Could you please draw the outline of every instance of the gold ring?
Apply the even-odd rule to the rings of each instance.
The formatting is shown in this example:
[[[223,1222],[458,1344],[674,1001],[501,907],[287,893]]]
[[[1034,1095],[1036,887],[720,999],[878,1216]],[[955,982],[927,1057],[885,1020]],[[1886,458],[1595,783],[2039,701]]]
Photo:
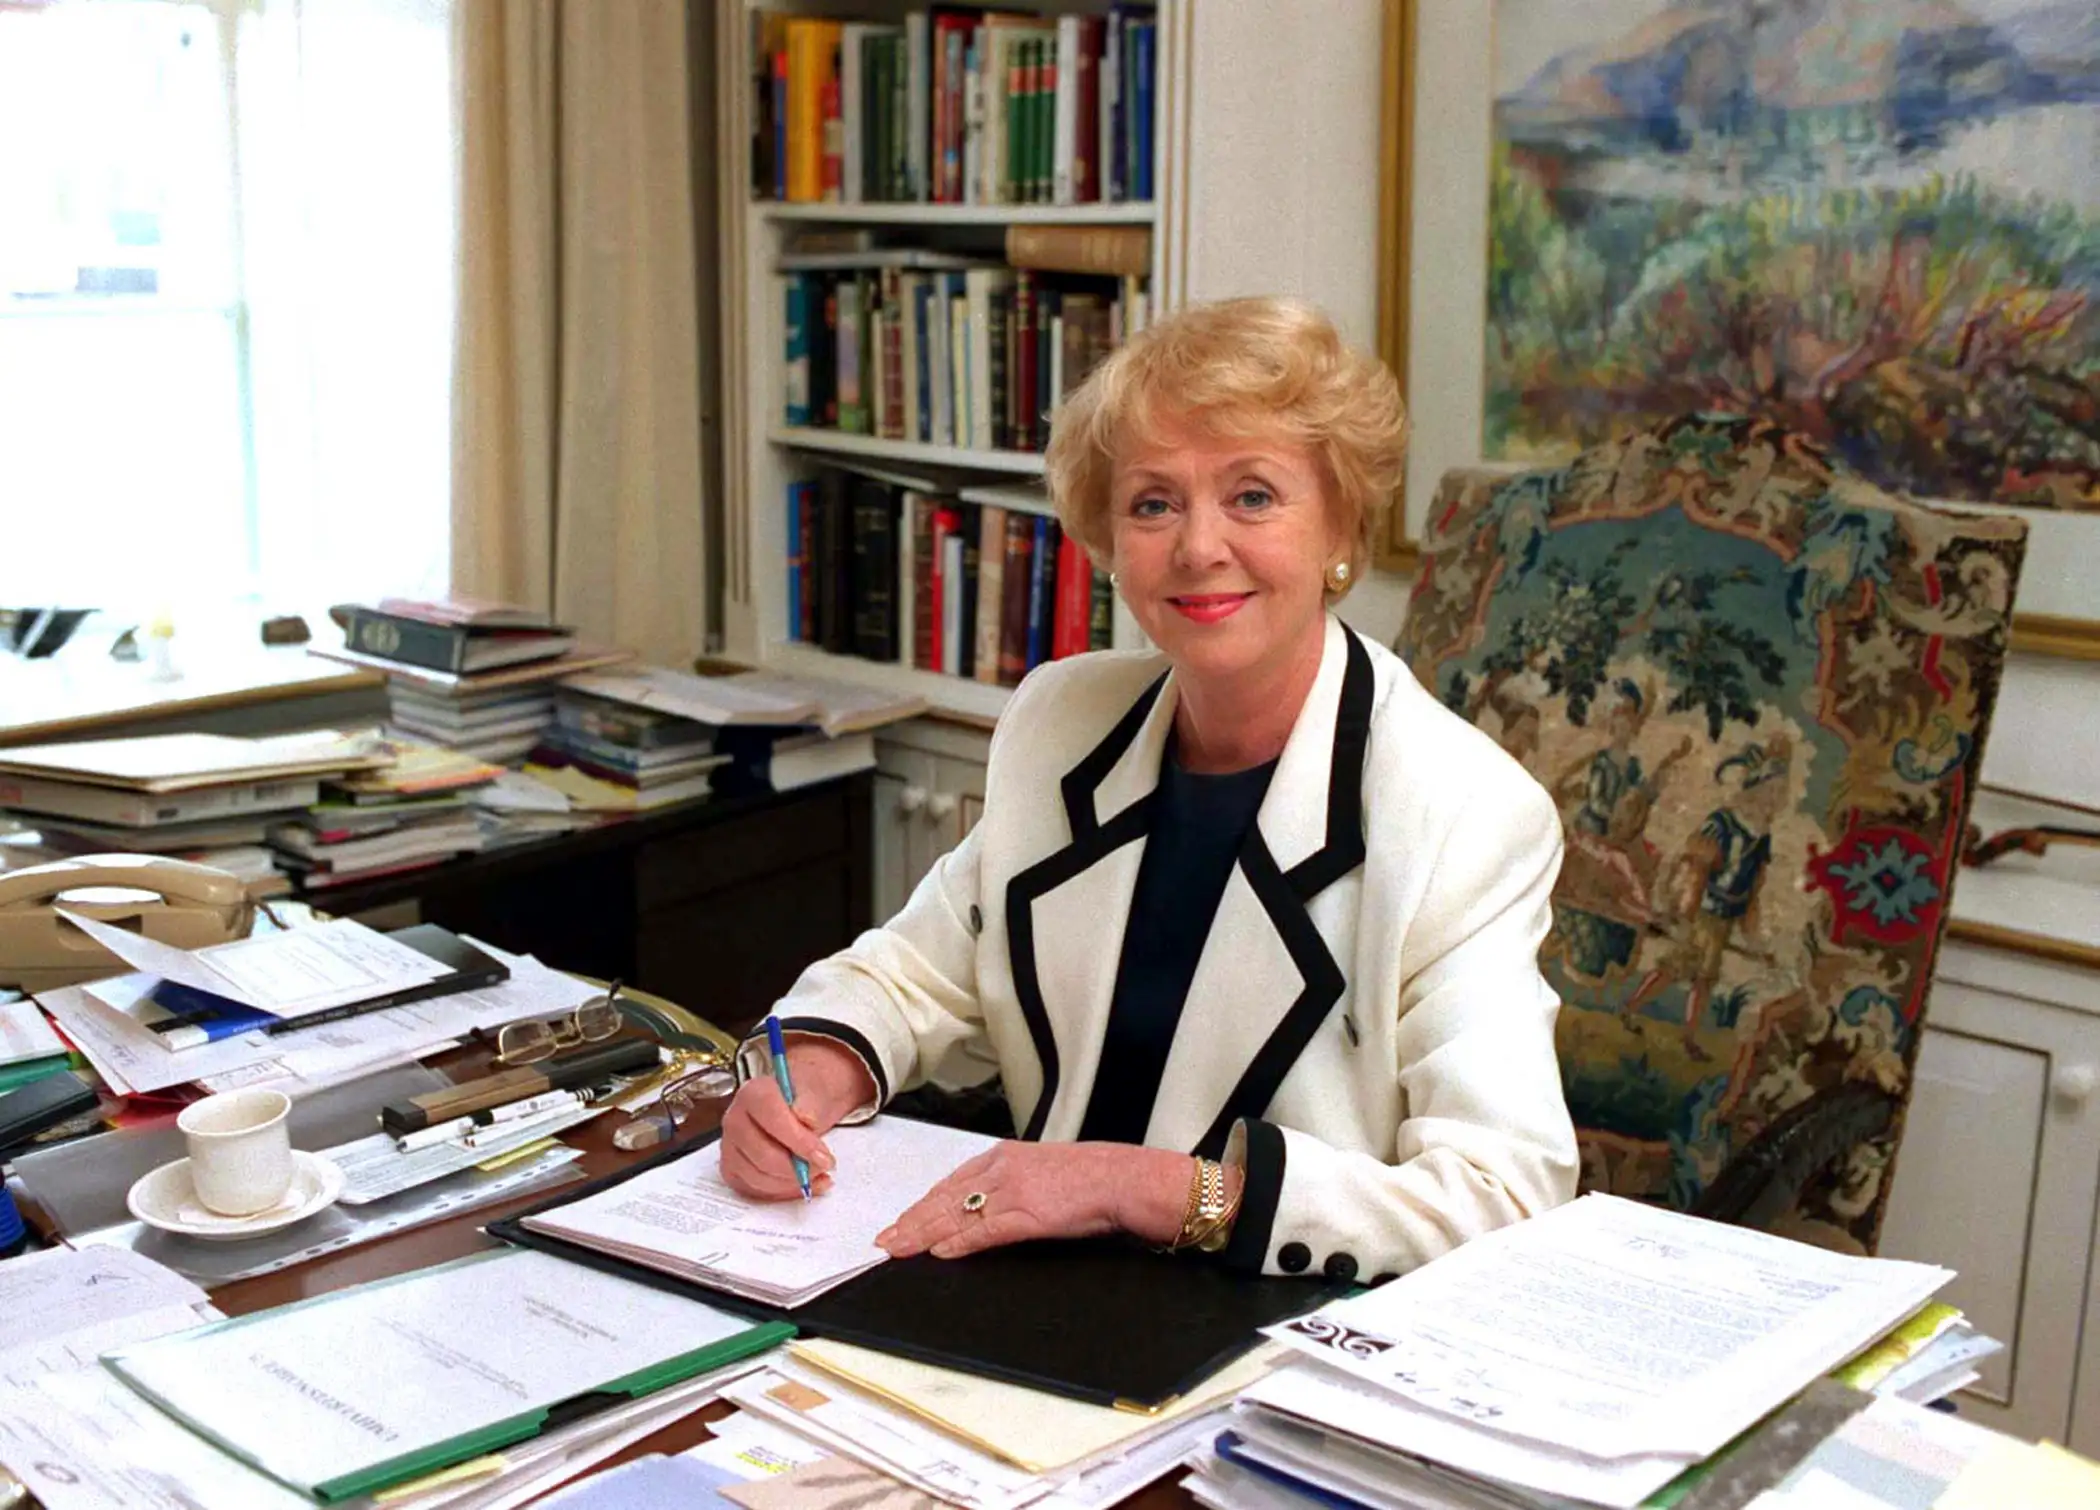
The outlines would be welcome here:
[[[986,1195],[981,1192],[971,1192],[964,1197],[962,1204],[963,1210],[967,1213],[974,1214],[981,1213],[986,1203]]]

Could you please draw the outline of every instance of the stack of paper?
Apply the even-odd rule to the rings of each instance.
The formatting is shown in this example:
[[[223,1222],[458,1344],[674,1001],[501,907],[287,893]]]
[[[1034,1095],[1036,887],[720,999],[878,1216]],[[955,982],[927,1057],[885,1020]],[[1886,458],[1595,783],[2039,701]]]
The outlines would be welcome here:
[[[1369,1505],[1424,1500],[1446,1506],[1503,1506],[1571,1501],[1632,1508],[1906,1319],[1953,1276],[1929,1265],[1844,1256],[1773,1236],[1595,1195],[1478,1240],[1401,1279],[1268,1330],[1299,1359],[1243,1393],[1229,1432],[1198,1467],[1198,1492],[1221,1504],[1254,1503],[1232,1487],[1247,1476],[1309,1488]]]
[[[887,1259],[874,1240],[888,1225],[956,1167],[992,1146],[994,1140],[978,1134],[885,1116],[857,1126],[835,1128],[825,1139],[838,1161],[834,1188],[819,1202],[754,1203],[732,1190],[721,1178],[718,1141],[574,1203],[524,1219],[528,1228],[741,1296],[786,1308],[798,1307]]]
[[[598,991],[527,956],[515,956],[477,941],[476,946],[511,967],[511,978],[500,985],[448,995],[278,1035],[256,1030],[186,1049],[173,1049],[140,1019],[153,1009],[140,1005],[158,977],[138,974],[39,994],[42,1004],[116,1095],[140,1094],[194,1081],[213,1091],[262,1084],[297,1094],[442,1050],[469,1033],[525,1017],[551,1015],[581,1005]]]
[[[67,1066],[66,1049],[32,999],[0,1004],[0,1094],[64,1070]]]
[[[768,1366],[724,1388],[721,1396],[748,1412],[796,1434],[823,1451],[863,1464],[881,1476],[966,1510],[1087,1510],[1116,1504],[1163,1475],[1220,1430],[1230,1389],[1207,1388],[1187,1410],[1152,1417],[1133,1415],[1133,1429],[1084,1456],[1046,1473],[1017,1465],[876,1396],[841,1384],[835,1377],[777,1357]]]
[[[525,1254],[499,1253],[117,1351],[105,1363],[42,1378],[34,1388],[0,1388],[0,1463],[22,1478],[48,1510],[177,1509],[202,1505],[294,1510],[314,1503],[301,1488],[325,1486],[333,1499],[359,1483],[381,1486],[389,1510],[506,1510],[519,1506],[700,1407],[726,1382],[755,1366],[782,1328],[759,1328],[638,1286]],[[554,1430],[547,1418],[596,1380],[612,1402]]]

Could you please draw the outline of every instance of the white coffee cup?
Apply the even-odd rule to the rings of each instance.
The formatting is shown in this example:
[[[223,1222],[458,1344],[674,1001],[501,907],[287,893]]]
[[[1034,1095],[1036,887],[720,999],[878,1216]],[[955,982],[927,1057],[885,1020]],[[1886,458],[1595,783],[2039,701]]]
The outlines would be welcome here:
[[[281,1091],[257,1088],[212,1095],[183,1109],[176,1122],[186,1139],[192,1185],[202,1206],[226,1216],[248,1216],[268,1209],[281,1201],[291,1184],[294,1171],[288,1121],[291,1100]]]

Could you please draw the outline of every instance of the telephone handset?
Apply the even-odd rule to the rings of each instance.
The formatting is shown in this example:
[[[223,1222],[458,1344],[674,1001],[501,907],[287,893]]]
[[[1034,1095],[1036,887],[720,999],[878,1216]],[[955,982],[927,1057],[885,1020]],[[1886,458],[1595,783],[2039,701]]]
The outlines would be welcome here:
[[[241,879],[211,867],[166,856],[107,854],[67,859],[0,874],[0,985],[35,991],[123,973],[130,968],[58,913],[56,905],[114,926],[130,928],[155,941],[191,950],[247,936],[253,920],[253,904]]]

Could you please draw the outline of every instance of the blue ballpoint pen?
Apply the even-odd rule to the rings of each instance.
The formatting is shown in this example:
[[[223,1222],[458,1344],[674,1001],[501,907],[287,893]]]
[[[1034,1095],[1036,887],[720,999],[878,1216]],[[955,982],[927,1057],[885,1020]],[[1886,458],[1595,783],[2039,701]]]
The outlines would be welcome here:
[[[769,1050],[776,1082],[786,1103],[791,1107],[795,1100],[795,1092],[790,1075],[781,1027],[777,1015],[769,1014],[766,1023]],[[809,1166],[801,1156],[792,1156],[794,1171],[805,1200],[811,1199],[812,1191]]]

